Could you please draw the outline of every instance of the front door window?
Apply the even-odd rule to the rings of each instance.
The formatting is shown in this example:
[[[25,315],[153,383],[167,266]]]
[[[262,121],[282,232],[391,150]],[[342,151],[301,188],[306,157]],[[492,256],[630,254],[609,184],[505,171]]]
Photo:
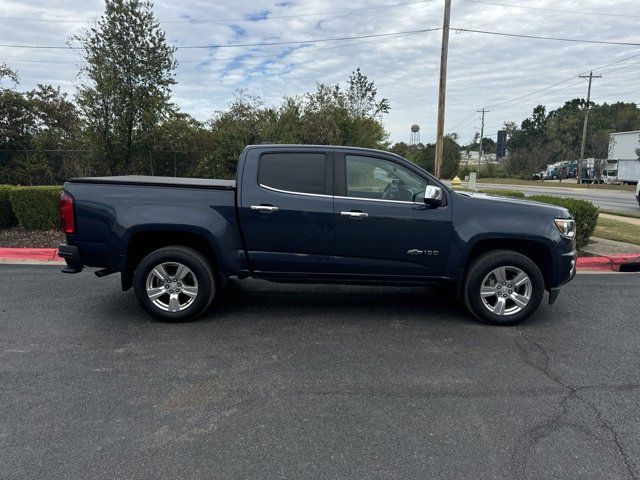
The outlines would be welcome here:
[[[423,195],[427,185],[426,181],[408,169],[393,162],[387,160],[371,157],[352,155],[345,155],[346,179],[346,197],[396,201],[413,202]]]

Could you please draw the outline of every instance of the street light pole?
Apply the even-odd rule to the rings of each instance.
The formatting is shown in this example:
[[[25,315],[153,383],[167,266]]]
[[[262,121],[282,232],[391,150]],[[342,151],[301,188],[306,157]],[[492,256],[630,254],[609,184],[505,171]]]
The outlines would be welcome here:
[[[447,65],[450,20],[451,0],[445,0],[443,26],[441,54],[440,67],[439,93],[437,127],[437,134],[434,167],[434,173],[437,178],[441,178],[441,170],[443,154],[443,138],[444,132],[445,110],[446,83]]]

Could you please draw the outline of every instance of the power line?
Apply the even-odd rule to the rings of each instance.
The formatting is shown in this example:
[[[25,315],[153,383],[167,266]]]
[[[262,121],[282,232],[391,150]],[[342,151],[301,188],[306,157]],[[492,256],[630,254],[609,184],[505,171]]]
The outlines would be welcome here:
[[[575,79],[575,75],[545,87],[515,98],[485,107],[486,108],[494,108],[508,104],[512,104],[518,100],[528,97]],[[640,53],[637,53],[597,67],[590,69],[591,70],[597,70],[628,60],[635,58],[640,56]],[[636,65],[638,63],[634,63],[629,65],[603,72],[601,73],[607,73]],[[568,86],[554,91],[553,93],[569,88],[580,83],[581,82],[575,82]],[[585,74],[590,70],[578,73],[580,75]],[[526,100],[530,101],[531,99]]]
[[[290,52],[264,55],[255,55],[249,54],[247,58],[260,58],[287,57],[293,55],[298,55],[316,52],[365,44],[377,42],[383,40],[401,38],[423,32],[416,32],[402,33],[395,36],[391,36],[380,39],[371,39],[363,41],[337,45]],[[23,59],[17,58],[19,59],[7,59],[6,61],[10,63],[15,62],[36,63],[76,64],[78,62],[57,60],[45,60]],[[237,56],[235,57],[224,57],[212,58],[208,57],[197,60],[177,60],[179,64],[186,63],[198,63],[210,61],[234,60],[238,58]]]
[[[366,11],[386,9],[417,4],[427,3],[433,0],[421,0],[417,1],[407,2],[355,9],[334,11],[301,14],[279,15],[269,15],[262,12],[258,14],[264,14],[265,18],[256,18],[248,15],[244,17],[236,18],[195,20],[172,20],[160,21],[161,24],[198,24],[217,23],[247,21],[253,22],[260,20],[287,18],[298,18],[312,16],[337,15],[343,15]],[[0,16],[0,20],[41,22],[52,23],[86,23],[87,20],[59,19],[38,18],[10,17]]]
[[[482,0],[465,0],[468,2],[499,6],[541,11],[548,11],[558,13],[578,14],[585,15],[605,16],[629,18],[640,18],[640,15],[621,14],[617,14],[587,11],[567,10],[547,8],[526,6],[493,2]]]
[[[624,69],[640,64],[640,62],[634,62],[634,63],[616,68],[608,70],[605,70],[604,72],[600,72],[604,74],[609,74],[609,73]]]
[[[457,32],[464,32],[484,34],[500,36],[514,37],[523,38],[545,40],[559,41],[580,43],[614,45],[631,46],[640,46],[640,43],[597,40],[575,39],[571,38],[555,37],[509,33],[503,32],[498,32],[483,30],[479,30],[463,28],[451,28]]]
[[[274,46],[296,44],[309,44],[330,41],[338,41],[358,39],[369,38],[377,38],[405,34],[426,33],[424,32],[436,31],[442,29],[439,27],[425,29],[379,34],[374,34],[355,36],[338,37],[319,39],[314,39],[299,41],[286,41],[270,42],[252,43],[238,44],[216,45],[198,45],[175,47],[179,49],[197,49],[220,48],[252,47],[259,46]]]
[[[250,55],[250,58],[260,58],[283,57],[293,55],[297,55],[339,48],[342,48],[376,42],[381,40],[380,38],[371,39],[363,41],[337,45],[326,47],[315,48],[307,50],[297,51],[292,51],[287,53],[283,53],[263,55]],[[383,40],[400,38],[426,32],[424,30],[400,33],[396,35],[390,35],[381,39]],[[218,57],[211,60],[234,60],[238,57]],[[206,60],[177,60],[183,63],[201,62]]]
[[[495,109],[497,107],[512,103],[525,98],[536,94],[537,93],[550,89],[554,87],[562,84],[574,79],[576,77],[571,77],[555,83],[546,87],[539,89],[527,94],[508,100],[495,104],[487,106],[486,108],[491,108]]]
[[[580,80],[560,88],[555,89],[548,93],[532,97],[533,93],[518,98],[523,98],[525,99],[519,101],[515,101],[516,99],[491,106],[494,109],[497,105],[501,108],[509,107],[537,100],[570,88],[583,84]],[[601,72],[603,74],[608,74],[612,72],[631,67],[640,62],[628,65],[622,67]],[[564,83],[569,80],[575,79],[575,76],[567,79],[535,92],[536,93],[551,87]],[[531,97],[529,98],[525,98],[523,97]]]
[[[462,124],[460,124],[457,126],[449,130],[452,132],[456,132],[458,130],[460,130],[468,125],[477,119],[478,118],[475,114]]]
[[[377,38],[409,34],[414,34],[440,30],[441,27],[430,28],[417,30],[385,33],[383,34],[374,34],[354,36],[337,37],[291,41],[263,42],[236,44],[222,44],[198,45],[176,46],[175,48],[179,50],[184,49],[201,49],[224,48],[252,47],[267,46],[275,46],[301,44],[310,44],[331,41],[339,41],[370,38]],[[83,47],[43,45],[24,45],[0,44],[0,47],[15,48],[38,49],[62,49],[81,50]]]
[[[368,38],[374,38],[415,33],[421,33],[439,30],[442,28],[440,27],[398,32],[393,32],[382,34],[374,34],[355,36],[338,37],[292,41],[263,42],[236,44],[221,44],[199,45],[176,46],[176,49],[195,49],[228,48],[269,46],[290,45],[294,44],[315,43],[330,41],[338,41]],[[462,28],[452,28],[457,32],[464,32],[513,37],[557,41],[596,44],[631,46],[640,46],[640,43],[607,41],[592,40],[519,34]],[[78,50],[82,47],[50,45],[0,44],[0,47],[13,48],[42,49],[67,49]]]

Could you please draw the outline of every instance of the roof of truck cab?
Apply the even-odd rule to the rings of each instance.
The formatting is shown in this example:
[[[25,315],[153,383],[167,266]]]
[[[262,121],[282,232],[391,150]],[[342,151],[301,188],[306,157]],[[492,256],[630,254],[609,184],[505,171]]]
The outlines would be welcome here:
[[[334,145],[323,145],[301,144],[290,144],[268,143],[264,143],[260,144],[246,145],[245,150],[250,149],[298,149],[321,150],[333,149],[340,150],[348,150],[362,152],[366,152],[390,155],[398,157],[400,156],[392,152],[376,149],[361,147]]]
[[[87,177],[73,178],[69,180],[72,183],[120,184],[137,185],[145,186],[149,185],[158,186],[171,186],[201,188],[224,189],[233,190],[236,186],[236,180],[231,180],[173,177],[133,175],[127,175],[125,176]]]

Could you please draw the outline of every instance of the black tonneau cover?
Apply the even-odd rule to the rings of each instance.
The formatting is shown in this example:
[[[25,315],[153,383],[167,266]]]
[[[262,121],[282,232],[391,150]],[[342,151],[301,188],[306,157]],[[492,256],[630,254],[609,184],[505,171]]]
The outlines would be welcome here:
[[[231,180],[192,178],[153,176],[132,175],[125,176],[87,177],[72,178],[68,182],[75,183],[119,184],[124,184],[146,186],[160,186],[215,189],[232,190],[236,188],[236,180]]]

